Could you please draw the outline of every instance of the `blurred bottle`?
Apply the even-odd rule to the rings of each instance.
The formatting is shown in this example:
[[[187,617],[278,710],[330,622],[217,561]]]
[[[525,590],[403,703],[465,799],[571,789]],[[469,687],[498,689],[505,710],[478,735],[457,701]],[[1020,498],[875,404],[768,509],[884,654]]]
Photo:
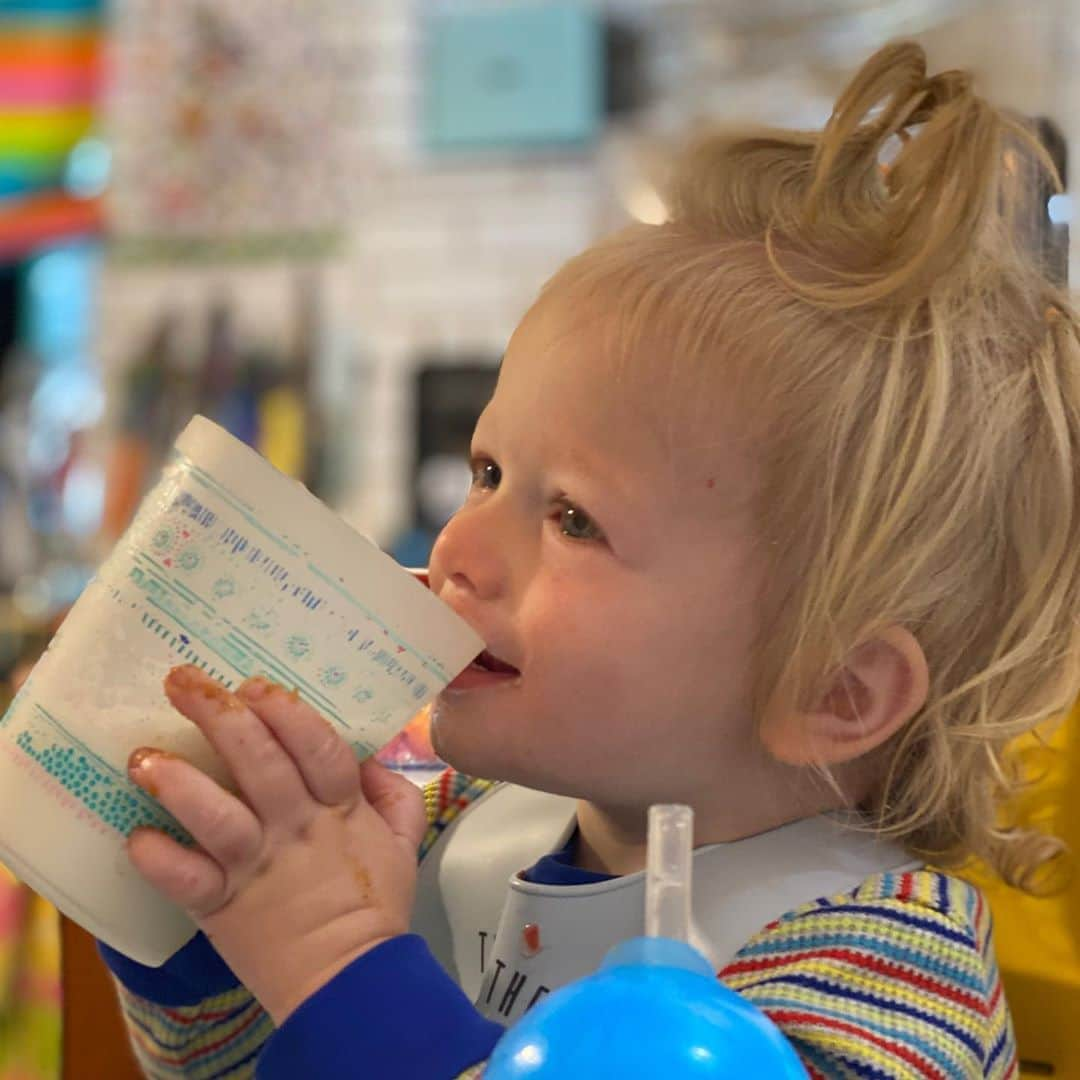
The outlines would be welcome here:
[[[323,346],[322,322],[323,316],[321,286],[317,271],[303,272],[297,279],[296,294],[296,325],[297,331],[294,361],[296,392],[303,404],[304,424],[304,468],[302,479],[309,489],[318,494],[322,489],[323,471],[325,419],[320,390],[320,381]]]
[[[28,459],[28,449],[31,427],[31,402],[38,383],[39,367],[25,351],[12,348],[0,368],[0,590],[9,591],[17,580],[35,569],[39,560],[38,542],[31,524],[30,511],[32,477]]]
[[[193,350],[184,346],[178,325],[176,334],[171,338],[163,356],[162,421],[155,444],[155,450],[158,464],[162,463],[168,456],[178,435],[197,411],[201,373]]]
[[[196,411],[213,420],[248,445],[256,446],[259,438],[259,419],[257,405],[242,372],[242,359],[237,345],[232,308],[226,299],[219,297],[212,302],[208,315],[205,350],[199,380]]]
[[[315,270],[298,274],[295,289],[295,328],[294,339],[282,378],[261,395],[259,401],[259,450],[278,470],[302,480],[315,494],[320,494],[323,486],[324,424],[318,383],[321,348],[321,302],[319,281]]]
[[[155,468],[162,450],[159,444],[165,419],[168,399],[165,373],[173,363],[179,319],[173,310],[167,308],[157,318],[146,341],[138,350],[129,368],[123,389],[118,430],[109,451],[106,469],[105,500],[102,527],[104,538],[110,541],[120,536],[129,522],[146,488],[150,474]]]

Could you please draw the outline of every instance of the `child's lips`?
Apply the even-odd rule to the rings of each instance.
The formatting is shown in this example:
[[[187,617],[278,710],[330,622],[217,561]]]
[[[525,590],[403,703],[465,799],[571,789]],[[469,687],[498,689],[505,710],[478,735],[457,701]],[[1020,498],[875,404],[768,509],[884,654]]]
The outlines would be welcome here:
[[[446,687],[444,692],[460,692],[508,684],[520,680],[521,676],[520,670],[485,650],[462,672]]]

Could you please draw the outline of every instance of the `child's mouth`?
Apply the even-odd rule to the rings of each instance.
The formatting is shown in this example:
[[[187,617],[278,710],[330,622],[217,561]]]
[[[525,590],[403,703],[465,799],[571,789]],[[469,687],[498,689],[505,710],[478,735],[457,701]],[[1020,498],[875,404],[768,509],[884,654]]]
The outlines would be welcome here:
[[[485,650],[460,674],[446,687],[446,691],[455,692],[464,691],[503,684],[520,678],[521,673],[518,669]]]

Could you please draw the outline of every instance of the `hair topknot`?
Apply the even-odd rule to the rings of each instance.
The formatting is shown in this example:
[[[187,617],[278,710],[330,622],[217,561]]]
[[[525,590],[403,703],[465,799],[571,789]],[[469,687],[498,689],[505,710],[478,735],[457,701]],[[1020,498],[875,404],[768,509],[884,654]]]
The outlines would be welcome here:
[[[975,95],[969,73],[954,70],[928,77],[924,50],[912,42],[885,46],[864,65],[840,97],[823,132],[775,130],[710,134],[693,142],[678,165],[667,196],[673,224],[725,238],[763,238],[776,271],[796,292],[820,305],[844,309],[888,299],[916,298],[941,285],[962,292],[980,270],[979,250],[995,248],[998,260],[1015,258],[1016,226],[1034,168],[1054,169],[1037,140],[1024,127]]]

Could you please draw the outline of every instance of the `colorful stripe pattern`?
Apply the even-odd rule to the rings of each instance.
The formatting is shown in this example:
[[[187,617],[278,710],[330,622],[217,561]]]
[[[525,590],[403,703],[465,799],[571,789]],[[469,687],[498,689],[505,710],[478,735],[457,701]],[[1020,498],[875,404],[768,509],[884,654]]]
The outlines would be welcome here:
[[[767,1013],[795,1045],[813,1079],[886,1078],[893,1080],[950,1080],[957,1077],[1011,1078],[1017,1075],[1016,1047],[991,940],[991,916],[979,892],[967,883],[929,869],[912,873],[875,875],[853,892],[807,904],[763,929],[720,974],[721,979]]]
[[[83,199],[57,192],[40,192],[12,201],[0,201],[0,258],[19,258],[45,245],[80,236],[88,236],[99,232],[103,222],[102,203],[99,198]]]
[[[437,779],[426,785],[424,794],[428,828],[421,843],[419,856],[422,861],[442,833],[460,814],[467,807],[495,786],[493,781],[475,779],[448,768]]]
[[[263,1045],[273,1031],[272,1021],[246,989],[238,989],[206,1000],[195,1006],[165,1008],[134,995],[118,984],[119,995],[134,1053],[145,1075],[153,1080],[237,1080],[254,1075],[255,1063]]]
[[[70,153],[94,130],[102,89],[104,0],[4,0],[0,9],[0,259],[18,258],[49,242],[100,232],[104,220],[101,198],[85,197],[62,189]]]
[[[796,1047],[812,1080],[954,1080],[959,1077],[1015,1080],[1018,1074],[1015,1042],[993,950],[990,914],[976,888],[929,868],[912,873],[875,875],[854,891],[808,903],[761,930],[718,975],[769,1015]],[[272,1030],[269,1020],[246,991],[237,990],[189,1008],[162,1009],[121,989],[121,1001],[140,1063],[151,1080],[235,1080],[252,1075],[259,1049]],[[494,785],[448,771],[424,790],[429,826],[419,853],[423,858],[450,822]],[[458,1080],[480,1080],[482,1063],[461,1074]]]

